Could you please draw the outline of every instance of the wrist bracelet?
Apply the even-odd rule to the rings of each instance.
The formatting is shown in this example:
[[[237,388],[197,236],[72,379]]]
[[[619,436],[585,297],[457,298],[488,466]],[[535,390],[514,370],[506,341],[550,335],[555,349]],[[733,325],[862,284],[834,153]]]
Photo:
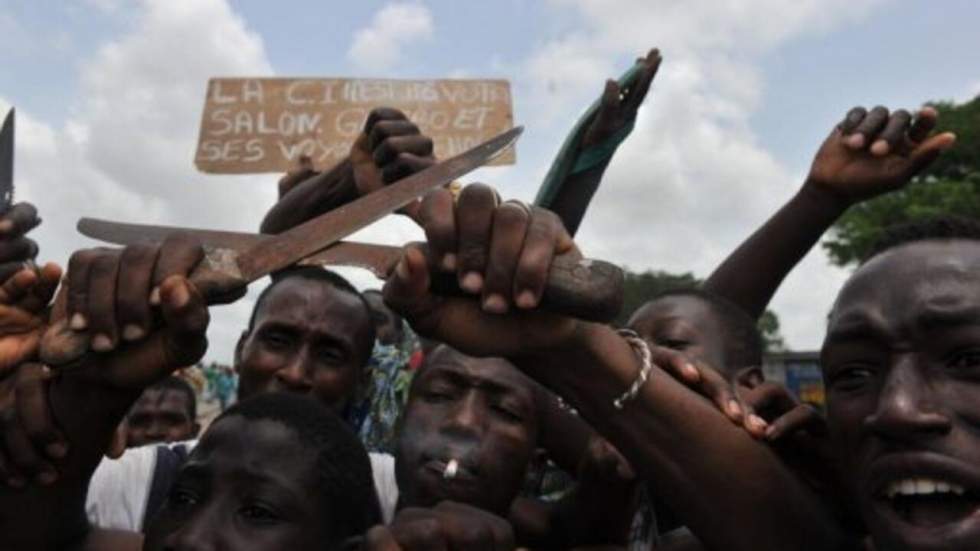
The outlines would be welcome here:
[[[628,329],[621,329],[616,332],[621,335],[631,347],[641,361],[641,367],[638,375],[627,391],[613,401],[613,405],[617,410],[622,410],[628,401],[635,399],[643,385],[645,384],[649,377],[653,367],[652,360],[652,356],[649,345],[635,331]]]

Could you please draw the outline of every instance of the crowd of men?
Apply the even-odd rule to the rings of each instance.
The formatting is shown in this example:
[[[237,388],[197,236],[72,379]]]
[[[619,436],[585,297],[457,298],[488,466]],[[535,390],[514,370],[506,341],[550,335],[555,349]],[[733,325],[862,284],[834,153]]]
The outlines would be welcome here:
[[[0,430],[0,549],[206,550],[364,549],[369,550],[571,549],[728,550],[980,550],[980,222],[946,217],[893,229],[845,283],[834,304],[812,304],[828,315],[821,361],[827,392],[827,412],[819,414],[761,375],[762,342],[755,323],[786,275],[850,206],[901,188],[954,142],[955,135],[935,132],[935,110],[853,109],[832,127],[798,193],[735,250],[701,286],[649,298],[623,329],[553,313],[540,306],[550,267],[556,258],[582,257],[572,237],[626,128],[631,125],[661,62],[656,49],[638,62],[638,77],[625,87],[610,80],[546,200],[533,205],[501,197],[484,183],[436,190],[401,212],[423,227],[427,244],[409,244],[381,292],[363,293],[327,268],[304,266],[277,271],[259,297],[234,352],[239,399],[198,436],[192,391],[170,374],[199,360],[207,351],[208,303],[187,276],[205,256],[199,241],[177,233],[161,244],[74,252],[63,278],[60,266],[24,264],[36,251],[25,234],[40,222],[32,205],[18,204],[0,219]],[[280,180],[280,197],[260,225],[264,233],[279,233],[433,164],[431,141],[397,110],[377,108],[346,161],[321,173],[303,165]],[[90,339],[92,353],[67,366],[42,365],[45,332],[60,320]],[[456,275],[462,294],[437,295],[429,282],[441,274]],[[393,353],[409,329],[422,339],[410,358]]]

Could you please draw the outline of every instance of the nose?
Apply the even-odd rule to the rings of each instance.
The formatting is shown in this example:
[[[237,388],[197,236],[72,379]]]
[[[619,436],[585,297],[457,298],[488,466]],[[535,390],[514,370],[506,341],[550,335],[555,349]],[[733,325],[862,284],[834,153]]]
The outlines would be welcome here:
[[[467,435],[475,435],[482,432],[485,419],[484,407],[476,393],[468,392],[456,403],[454,408],[446,418],[446,423],[445,427],[447,431]]]
[[[222,547],[218,541],[216,527],[220,525],[217,518],[210,514],[205,510],[200,510],[195,513],[166,537],[164,551],[216,551]]]
[[[293,355],[287,364],[276,371],[276,378],[286,390],[294,392],[308,392],[312,387],[312,380],[310,376],[311,368],[309,361],[310,356],[306,347],[304,346]]]
[[[942,435],[948,433],[952,427],[951,420],[943,411],[929,383],[922,375],[920,369],[913,357],[902,357],[895,362],[885,380],[878,399],[876,410],[865,421],[866,427],[880,436],[896,440],[912,440]]]
[[[152,441],[160,441],[164,439],[166,434],[166,430],[163,424],[158,420],[153,420],[146,429],[146,438]]]

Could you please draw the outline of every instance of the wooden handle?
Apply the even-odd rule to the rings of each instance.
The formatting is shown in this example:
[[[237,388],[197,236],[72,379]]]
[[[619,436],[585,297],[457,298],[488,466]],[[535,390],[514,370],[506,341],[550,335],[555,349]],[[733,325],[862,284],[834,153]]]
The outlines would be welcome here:
[[[68,325],[66,304],[67,294],[67,286],[62,286],[57,295],[51,315],[52,323],[42,336],[39,353],[40,361],[50,366],[63,368],[84,364],[90,352],[91,335],[86,331],[74,331]],[[202,294],[208,304],[225,304],[241,298],[246,290],[246,282],[237,277],[229,275],[223,268],[210,259],[206,259],[197,266],[189,278]]]
[[[623,301],[624,275],[620,268],[605,261],[589,259],[575,259],[567,255],[555,257],[552,264],[540,305],[541,309],[550,312],[596,322],[608,322],[615,318],[621,310]],[[464,296],[458,285],[455,274],[441,273],[433,278],[432,288],[435,293],[445,295]]]

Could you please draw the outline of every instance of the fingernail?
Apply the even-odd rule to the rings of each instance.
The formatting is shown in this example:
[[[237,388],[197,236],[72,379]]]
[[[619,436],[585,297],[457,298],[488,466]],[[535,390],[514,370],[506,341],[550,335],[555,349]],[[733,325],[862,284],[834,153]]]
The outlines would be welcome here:
[[[752,413],[749,418],[749,422],[755,429],[760,431],[764,431],[768,424],[760,417]]]
[[[172,297],[173,306],[176,308],[182,308],[189,302],[190,298],[189,292],[186,285],[181,284],[175,287]]]
[[[151,291],[149,298],[149,303],[155,306],[161,303],[160,291],[159,286],[155,286]]]
[[[74,330],[79,331],[86,329],[87,325],[87,321],[83,315],[79,313],[75,313],[72,317],[70,321],[70,328]]]
[[[98,352],[103,352],[108,351],[113,349],[113,343],[111,339],[106,335],[102,334],[97,334],[92,338],[91,345],[92,349]]]
[[[457,259],[455,253],[449,253],[443,256],[442,265],[443,269],[447,271],[455,271],[457,264]]]
[[[127,324],[123,330],[123,336],[124,340],[129,341],[135,341],[140,339],[145,336],[145,331],[140,327],[134,324]]]
[[[464,290],[471,293],[478,293],[482,290],[483,280],[482,276],[476,272],[467,272],[460,281],[460,287]]]
[[[483,309],[488,312],[498,314],[506,313],[508,309],[508,304],[504,297],[495,293],[487,296],[484,300],[483,305]]]
[[[409,278],[411,274],[410,273],[407,262],[404,258],[400,260],[396,266],[396,273],[397,277],[404,280]]]
[[[534,293],[529,290],[525,290],[520,293],[519,294],[516,301],[517,306],[523,309],[531,309],[537,307],[537,301],[535,297]]]
[[[770,440],[773,440],[775,435],[775,427],[771,425],[770,425],[766,427],[765,432],[765,437]]]
[[[847,138],[846,142],[850,147],[855,148],[860,148],[864,146],[865,142],[864,136],[861,134],[854,134]]]
[[[742,415],[742,410],[738,402],[734,400],[730,400],[728,404],[728,409],[730,416],[737,418]]]
[[[876,140],[872,145],[870,149],[871,153],[878,156],[884,156],[889,152],[890,148],[889,144],[884,140]]]
[[[694,365],[690,363],[686,363],[683,367],[684,375],[693,382],[700,380],[700,373]]]
[[[51,443],[46,446],[45,449],[48,456],[52,458],[59,459],[64,457],[67,455],[68,449],[67,445],[63,443]]]
[[[53,471],[48,470],[44,470],[37,475],[37,481],[42,485],[46,486],[54,483],[58,479],[57,474]]]

